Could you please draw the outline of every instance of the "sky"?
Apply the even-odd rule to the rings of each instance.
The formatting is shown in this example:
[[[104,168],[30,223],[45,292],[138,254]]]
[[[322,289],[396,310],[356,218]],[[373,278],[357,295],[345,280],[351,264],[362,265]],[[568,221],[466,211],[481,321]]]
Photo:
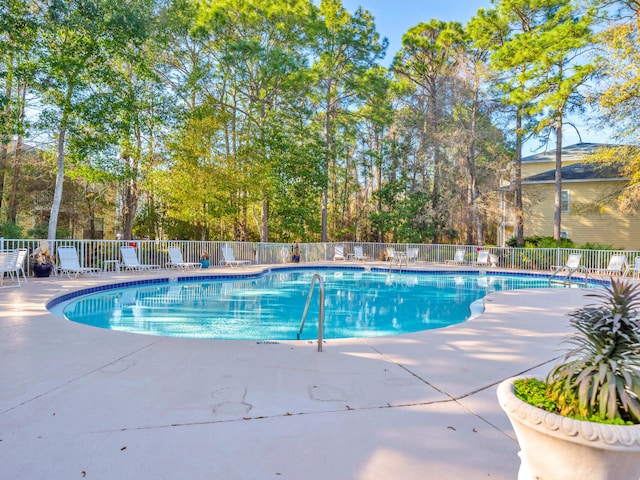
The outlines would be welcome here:
[[[374,16],[376,27],[381,37],[386,37],[389,42],[387,53],[382,63],[387,66],[391,63],[395,54],[401,45],[402,37],[407,30],[421,22],[428,22],[432,19],[448,21],[458,21],[464,25],[471,19],[480,8],[490,9],[492,5],[490,0],[342,0],[343,7],[352,14],[360,5]],[[606,133],[601,130],[590,130],[582,118],[571,118],[570,121],[576,125],[581,135],[576,134],[574,127],[564,126],[563,146],[584,142],[603,143],[610,142]],[[541,149],[539,141],[535,140],[526,144],[523,149],[524,156],[555,148],[555,142],[549,144]]]

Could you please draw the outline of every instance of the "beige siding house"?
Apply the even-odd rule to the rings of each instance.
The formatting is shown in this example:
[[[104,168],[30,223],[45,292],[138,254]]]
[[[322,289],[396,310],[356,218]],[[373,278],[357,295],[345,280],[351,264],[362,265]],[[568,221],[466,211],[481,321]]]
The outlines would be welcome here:
[[[580,143],[563,148],[561,232],[563,236],[571,239],[577,247],[587,243],[596,243],[624,249],[640,249],[640,218],[634,215],[622,213],[617,210],[615,204],[616,196],[629,180],[622,176],[618,167],[584,162],[602,144]],[[554,223],[555,173],[555,151],[528,156],[522,159],[522,184],[525,236],[553,236]],[[499,227],[498,237],[502,245],[510,238],[515,236],[514,185],[512,179],[507,179],[499,189],[502,195],[502,220]]]

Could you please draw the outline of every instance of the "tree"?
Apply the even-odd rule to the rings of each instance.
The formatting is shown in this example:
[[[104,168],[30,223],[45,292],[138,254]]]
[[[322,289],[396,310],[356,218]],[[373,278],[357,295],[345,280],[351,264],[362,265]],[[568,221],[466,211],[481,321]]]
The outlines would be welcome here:
[[[37,84],[43,106],[39,121],[43,127],[49,128],[56,138],[56,183],[49,221],[48,238],[53,239],[55,235],[62,198],[67,150],[78,153],[95,139],[101,140],[102,129],[107,125],[104,115],[109,105],[109,82],[113,79],[110,56],[114,49],[125,45],[137,35],[139,24],[130,22],[129,5],[121,5],[117,8],[111,2],[104,0],[83,0],[65,1],[53,0],[44,7],[43,22],[38,41],[39,57]]]
[[[23,148],[23,138],[29,128],[26,117],[27,93],[33,82],[34,46],[39,20],[29,7],[29,2],[24,0],[8,0],[0,6],[0,71],[0,208],[2,208],[6,190],[6,177],[11,180],[10,184],[7,213],[7,221],[15,224],[17,219],[18,199],[17,195]],[[13,167],[10,171],[9,147],[13,144]]]
[[[619,9],[615,14],[614,22],[597,37],[604,51],[600,57],[602,71],[607,73],[602,84],[602,88],[595,97],[602,115],[599,121],[614,132],[616,138],[622,145],[603,149],[594,155],[596,160],[608,162],[618,162],[623,159],[624,174],[631,180],[617,199],[619,204],[625,210],[637,211],[640,204],[640,133],[640,59],[640,4],[634,0],[615,2]],[[612,2],[601,2],[606,6]]]
[[[313,49],[315,60],[313,67],[317,80],[318,111],[321,116],[325,150],[322,169],[325,177],[321,201],[321,241],[326,242],[327,236],[330,178],[338,155],[337,128],[341,120],[349,116],[350,109],[356,108],[358,104],[366,95],[368,85],[364,82],[366,72],[375,67],[377,61],[383,57],[388,43],[386,39],[380,40],[370,13],[359,7],[352,16],[345,10],[339,0],[320,0],[319,19]]]
[[[417,157],[421,165],[421,176],[426,180],[430,178],[431,185],[423,186],[429,194],[432,204],[432,213],[440,218],[436,223],[445,224],[446,208],[443,201],[444,183],[443,169],[445,160],[443,118],[447,117],[450,85],[455,75],[460,52],[463,47],[463,30],[459,23],[434,20],[428,23],[421,23],[411,29],[403,36],[402,47],[393,61],[392,70],[400,78],[406,79],[413,84],[419,97],[421,129]]]

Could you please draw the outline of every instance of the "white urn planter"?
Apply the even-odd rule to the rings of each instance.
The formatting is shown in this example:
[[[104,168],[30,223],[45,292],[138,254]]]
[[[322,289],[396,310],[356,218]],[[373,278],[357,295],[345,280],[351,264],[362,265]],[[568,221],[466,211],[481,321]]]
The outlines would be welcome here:
[[[519,442],[521,463],[517,480],[640,480],[640,425],[610,425],[576,420],[548,412],[523,402],[515,396],[513,382],[517,378],[512,378],[502,382],[498,387],[497,394],[500,405],[509,418]]]

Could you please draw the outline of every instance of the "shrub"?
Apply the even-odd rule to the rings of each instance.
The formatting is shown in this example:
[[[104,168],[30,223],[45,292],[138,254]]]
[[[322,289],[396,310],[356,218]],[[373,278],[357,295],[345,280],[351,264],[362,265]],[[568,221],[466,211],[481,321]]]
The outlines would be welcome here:
[[[531,236],[529,237],[525,237],[525,243],[524,247],[529,248],[574,248],[574,243],[571,239],[563,238],[557,241],[552,237]],[[517,247],[517,239],[513,237],[505,243],[510,247]]]

